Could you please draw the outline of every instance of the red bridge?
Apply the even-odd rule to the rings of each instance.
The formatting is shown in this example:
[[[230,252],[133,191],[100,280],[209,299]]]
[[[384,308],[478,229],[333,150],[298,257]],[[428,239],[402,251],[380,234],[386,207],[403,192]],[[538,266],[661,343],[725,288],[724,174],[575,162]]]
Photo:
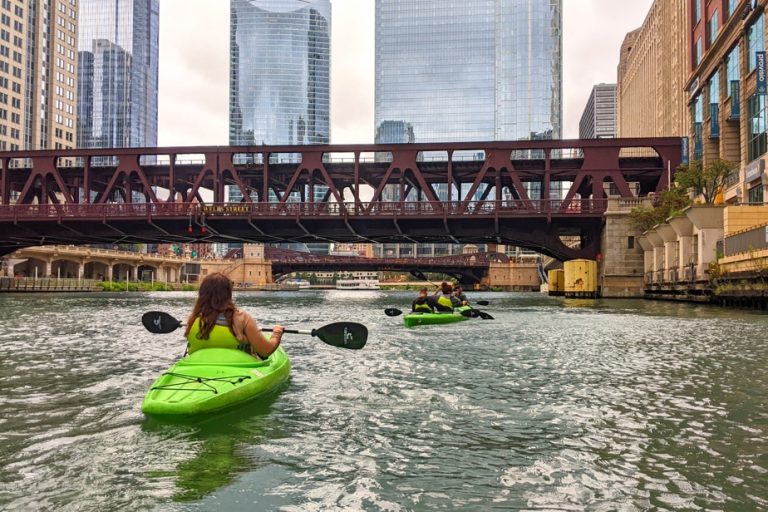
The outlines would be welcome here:
[[[386,145],[205,147],[53,150],[0,152],[0,255],[25,246],[48,244],[228,242],[248,241],[269,242],[300,241],[502,243],[530,248],[560,259],[596,256],[606,203],[605,185],[622,197],[643,196],[666,188],[668,176],[681,162],[682,142],[681,138],[656,138]],[[561,242],[560,236],[581,236],[581,248],[572,249]],[[240,202],[228,202],[227,186],[241,192]]]
[[[318,255],[270,247],[265,247],[265,258],[272,262],[272,274],[276,277],[294,272],[333,271],[355,272],[360,271],[384,271],[409,272],[419,279],[426,280],[424,273],[442,273],[450,276],[460,283],[471,284],[478,283],[488,272],[491,262],[507,263],[509,259],[506,255],[499,253],[479,253],[427,258],[366,258],[351,256]]]

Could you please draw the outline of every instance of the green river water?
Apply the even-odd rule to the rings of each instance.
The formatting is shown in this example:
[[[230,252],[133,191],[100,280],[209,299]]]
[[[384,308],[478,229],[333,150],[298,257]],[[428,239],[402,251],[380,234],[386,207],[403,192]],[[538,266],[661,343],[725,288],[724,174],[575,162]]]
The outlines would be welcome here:
[[[405,329],[401,319],[384,316],[385,307],[408,308],[411,293],[326,291],[237,294],[236,301],[262,324],[305,329],[336,321],[357,321],[369,326],[369,343],[362,351],[343,351],[304,335],[285,335],[283,344],[293,363],[291,379],[277,394],[223,414],[181,423],[161,422],[142,416],[140,403],[151,382],[184,352],[182,334],[154,335],[144,331],[139,319],[146,310],[163,310],[183,319],[193,304],[195,293],[39,295],[0,295],[0,510],[61,511],[158,510],[162,511],[257,510],[314,511],[341,510],[735,510],[768,510],[768,314],[664,302],[571,300],[534,294],[471,293],[470,298],[488,300],[493,320],[472,319],[458,324]]]

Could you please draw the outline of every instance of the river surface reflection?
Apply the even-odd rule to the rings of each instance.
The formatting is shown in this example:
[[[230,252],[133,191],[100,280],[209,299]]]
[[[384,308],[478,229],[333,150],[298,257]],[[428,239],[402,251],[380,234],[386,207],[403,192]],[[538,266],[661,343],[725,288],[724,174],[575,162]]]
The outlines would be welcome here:
[[[146,310],[163,310],[183,319],[195,299],[192,293],[45,295],[0,295],[0,510],[393,510],[682,510],[687,509],[768,510],[768,315],[665,302],[568,300],[532,294],[475,293],[471,298],[488,300],[493,320],[472,319],[458,324],[404,329],[401,318],[384,316],[385,307],[407,308],[411,295],[397,292],[320,292],[240,293],[235,300],[264,324],[306,329],[345,319],[367,324],[370,334],[365,350],[353,352],[332,348],[309,336],[286,335],[283,343],[293,363],[291,380],[273,396],[218,416],[173,423],[143,417],[139,404],[150,383],[184,352],[181,334],[153,335],[143,330],[139,319]]]

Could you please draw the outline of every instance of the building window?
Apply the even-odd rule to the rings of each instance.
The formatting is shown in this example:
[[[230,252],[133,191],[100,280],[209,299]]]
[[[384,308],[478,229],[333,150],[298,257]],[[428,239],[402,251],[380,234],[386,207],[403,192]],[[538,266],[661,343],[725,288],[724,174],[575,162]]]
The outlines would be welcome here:
[[[711,46],[717,38],[719,27],[719,17],[718,12],[719,11],[715,10],[709,22],[709,45]]]
[[[698,66],[701,61],[702,57],[702,42],[700,37],[696,41],[694,48],[694,67]]]
[[[693,159],[699,161],[702,157],[703,150],[702,143],[703,105],[703,99],[701,93],[698,93],[694,99],[692,107],[693,135],[694,136],[693,153]]]
[[[730,17],[735,11],[736,7],[740,0],[727,0],[727,16],[725,17]]]
[[[719,137],[719,120],[720,86],[720,74],[718,70],[711,77],[708,82],[709,98],[710,131],[710,137]]]
[[[731,108],[728,114],[731,119],[739,118],[740,112],[740,51],[738,43],[729,53],[726,60],[726,97],[731,97]]]
[[[764,19],[764,14],[761,14],[748,30],[748,71],[752,71],[756,66],[756,53],[758,52],[765,51]]]
[[[635,247],[635,238],[634,236],[630,236],[628,237],[627,248],[630,249],[634,249]]]
[[[700,7],[701,0],[693,0],[693,13],[694,27],[700,21],[701,17],[701,5]]]
[[[753,161],[765,153],[768,148],[766,146],[766,96],[762,95],[752,95],[748,101],[748,113],[749,117],[748,130],[748,139],[747,143],[748,149],[748,161]]]
[[[749,204],[762,204],[764,201],[764,188],[762,184],[748,190],[748,200]]]

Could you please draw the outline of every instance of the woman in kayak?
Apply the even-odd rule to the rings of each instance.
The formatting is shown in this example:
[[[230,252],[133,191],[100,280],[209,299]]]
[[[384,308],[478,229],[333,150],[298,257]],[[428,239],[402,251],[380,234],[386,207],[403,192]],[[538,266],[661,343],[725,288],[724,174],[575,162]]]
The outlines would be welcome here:
[[[284,328],[278,325],[274,327],[270,338],[265,337],[251,315],[235,307],[232,297],[232,283],[228,277],[221,273],[215,273],[206,277],[200,285],[198,297],[192,312],[188,318],[185,333],[188,343],[188,352],[191,353],[202,348],[228,348],[239,349],[264,359],[274,352],[280,344]]]
[[[435,293],[434,295],[436,299],[435,308],[437,312],[453,312],[454,305],[451,299],[452,293],[452,288],[450,284],[446,282],[442,282],[439,289]]]

